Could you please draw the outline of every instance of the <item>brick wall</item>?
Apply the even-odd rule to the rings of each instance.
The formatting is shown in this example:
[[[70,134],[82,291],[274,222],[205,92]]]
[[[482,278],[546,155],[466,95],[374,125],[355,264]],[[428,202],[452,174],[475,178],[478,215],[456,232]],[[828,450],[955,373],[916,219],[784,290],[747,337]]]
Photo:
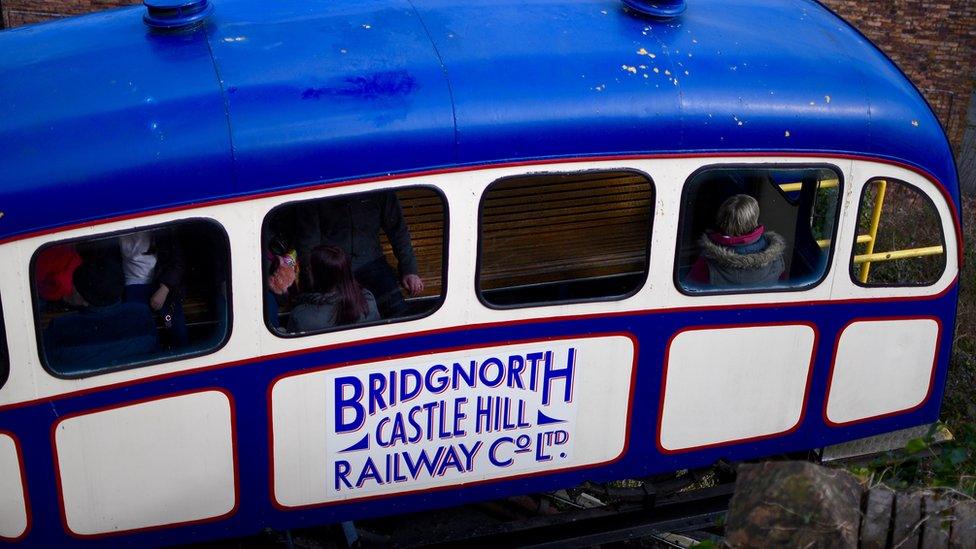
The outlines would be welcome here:
[[[957,147],[961,142],[970,95],[976,84],[976,0],[822,0],[825,4],[862,31],[898,64],[924,93],[949,133],[951,142]],[[141,0],[0,0],[4,24],[9,27],[134,3]]]
[[[829,7],[856,27],[884,51],[911,79],[927,98],[946,129],[954,146],[959,147],[966,125],[967,107],[976,82],[976,0],[821,0]]]
[[[8,28],[26,24],[113,8],[130,4],[141,3],[141,0],[0,0],[0,11],[2,11],[3,26]]]

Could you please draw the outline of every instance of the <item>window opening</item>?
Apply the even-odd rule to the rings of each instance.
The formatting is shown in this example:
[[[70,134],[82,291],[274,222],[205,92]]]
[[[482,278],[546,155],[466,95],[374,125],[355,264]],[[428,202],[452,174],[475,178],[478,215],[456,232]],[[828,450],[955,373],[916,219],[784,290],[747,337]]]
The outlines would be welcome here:
[[[852,278],[856,283],[867,286],[918,286],[935,284],[945,270],[946,260],[941,219],[932,201],[918,189],[911,185],[897,180],[880,178],[869,181],[863,190],[858,215],[857,233],[852,260]]]
[[[278,335],[306,335],[376,323],[413,319],[432,314],[442,304],[445,287],[443,272],[446,240],[446,204],[440,192],[428,187],[413,187],[395,190],[379,190],[287,204],[277,207],[268,214],[262,227],[265,317],[268,328]]]
[[[654,194],[652,181],[639,172],[619,170],[565,174],[528,175],[503,179],[492,183],[485,192],[480,206],[478,292],[483,302],[490,307],[512,307],[624,298],[638,291],[647,277]]]
[[[676,282],[678,289],[687,294],[724,293],[807,289],[817,284],[826,276],[836,227],[840,196],[841,179],[838,170],[824,167],[774,167],[728,166],[704,168],[692,176],[684,188],[676,263]]]
[[[41,359],[46,368],[54,375],[61,377],[84,377],[132,367],[192,357],[214,352],[224,344],[230,331],[229,248],[226,234],[217,223],[207,220],[188,220],[107,235],[52,244],[39,249],[32,261],[33,298]]]

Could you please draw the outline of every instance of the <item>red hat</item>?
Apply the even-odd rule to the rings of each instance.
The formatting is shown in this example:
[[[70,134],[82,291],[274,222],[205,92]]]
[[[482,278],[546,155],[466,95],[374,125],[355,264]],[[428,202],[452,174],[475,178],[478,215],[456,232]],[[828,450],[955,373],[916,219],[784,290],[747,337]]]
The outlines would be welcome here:
[[[48,301],[58,301],[71,295],[73,291],[72,277],[75,270],[82,262],[81,258],[72,245],[56,245],[45,249],[40,252],[35,263],[35,274],[38,293],[41,298]]]

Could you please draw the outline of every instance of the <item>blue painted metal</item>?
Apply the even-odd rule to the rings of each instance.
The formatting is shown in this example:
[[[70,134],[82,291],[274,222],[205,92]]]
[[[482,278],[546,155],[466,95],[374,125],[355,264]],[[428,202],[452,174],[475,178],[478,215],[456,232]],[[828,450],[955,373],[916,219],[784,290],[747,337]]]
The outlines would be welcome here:
[[[151,27],[166,30],[184,29],[194,26],[207,18],[213,12],[213,6],[206,0],[143,0],[147,10],[143,18],[146,24]]]
[[[308,184],[445,167],[543,158],[650,153],[762,151],[847,153],[897,160],[931,172],[957,199],[957,181],[951,151],[937,119],[915,88],[885,56],[854,30],[813,0],[694,1],[679,19],[658,22],[625,10],[617,0],[511,1],[381,0],[367,3],[320,0],[216,0],[214,15],[197,31],[175,35],[147,32],[136,7],[59,22],[0,32],[0,167],[0,199],[6,214],[0,221],[0,238],[86,220]],[[759,16],[771,31],[757,33],[754,23]],[[50,203],[58,195],[70,208]]]

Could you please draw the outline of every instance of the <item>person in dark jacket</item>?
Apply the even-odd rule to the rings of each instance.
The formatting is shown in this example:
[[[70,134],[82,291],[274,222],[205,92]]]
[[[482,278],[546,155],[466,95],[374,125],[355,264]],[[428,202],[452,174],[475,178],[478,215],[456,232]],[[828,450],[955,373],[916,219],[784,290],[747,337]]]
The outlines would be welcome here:
[[[147,304],[122,301],[123,291],[123,278],[120,263],[107,258],[99,257],[85,260],[75,269],[72,278],[74,293],[65,300],[80,309],[52,319],[43,335],[43,345],[49,367],[60,374],[78,374],[150,357],[157,349],[156,326],[151,312]]]
[[[189,342],[187,327],[182,304],[183,296],[182,288],[185,271],[185,263],[182,249],[170,229],[136,232],[119,237],[119,244],[122,260],[122,269],[125,281],[124,301],[146,304],[162,318],[168,333],[171,344],[175,347],[186,347]]]
[[[340,247],[326,245],[317,247],[310,253],[308,267],[312,291],[301,296],[299,304],[292,310],[287,330],[293,333],[321,331],[337,326],[380,319],[375,300],[372,293],[360,285],[352,275],[349,259]]]
[[[413,250],[409,230],[395,191],[375,191],[315,201],[306,205],[297,212],[298,237],[297,242],[299,268],[308,263],[311,250],[322,243],[339,247],[348,255],[355,278],[375,296],[379,310],[385,319],[405,315],[407,308],[400,289],[401,285],[412,296],[419,296],[425,287],[418,273],[417,260]],[[398,262],[398,272],[394,272],[384,256],[379,239],[380,230],[385,231]],[[301,280],[307,289],[309,269],[304,269]]]
[[[698,286],[707,286],[717,288],[754,287],[774,286],[781,278],[786,270],[784,261],[785,241],[781,236],[759,224],[759,206],[755,199],[748,195],[740,194],[727,199],[718,209],[715,222],[716,231],[707,231],[699,240],[701,251],[688,276],[688,280]]]

